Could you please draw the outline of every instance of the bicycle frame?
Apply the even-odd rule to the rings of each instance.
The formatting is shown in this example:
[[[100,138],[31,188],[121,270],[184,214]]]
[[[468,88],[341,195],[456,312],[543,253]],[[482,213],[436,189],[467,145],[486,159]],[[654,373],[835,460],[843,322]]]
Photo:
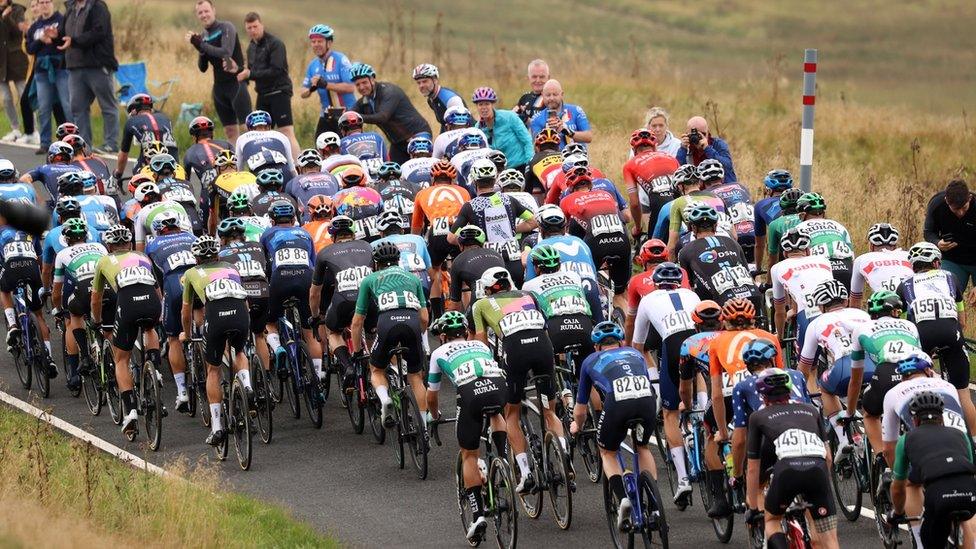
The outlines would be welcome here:
[[[21,343],[23,351],[28,362],[29,367],[33,367],[33,362],[36,357],[34,353],[35,350],[31,344],[31,340],[34,339],[34,324],[31,319],[32,314],[28,309],[25,294],[26,288],[22,282],[17,287],[13,295],[15,312],[21,329]]]
[[[623,441],[616,455],[619,463],[624,472],[622,478],[626,494],[632,505],[631,514],[631,522],[635,530],[642,530],[645,526],[643,522],[643,516],[644,512],[641,507],[638,482],[641,472],[638,455],[636,449],[636,433],[631,431],[633,448]],[[632,463],[630,468],[624,456],[624,451],[629,452],[632,457]]]

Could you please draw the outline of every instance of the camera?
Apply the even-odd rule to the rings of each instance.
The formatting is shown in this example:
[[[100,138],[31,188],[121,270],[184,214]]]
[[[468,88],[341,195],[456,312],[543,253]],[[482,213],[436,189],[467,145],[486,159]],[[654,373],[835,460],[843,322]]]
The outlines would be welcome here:
[[[696,128],[692,128],[689,134],[689,144],[696,146],[701,142],[703,136],[701,134]]]

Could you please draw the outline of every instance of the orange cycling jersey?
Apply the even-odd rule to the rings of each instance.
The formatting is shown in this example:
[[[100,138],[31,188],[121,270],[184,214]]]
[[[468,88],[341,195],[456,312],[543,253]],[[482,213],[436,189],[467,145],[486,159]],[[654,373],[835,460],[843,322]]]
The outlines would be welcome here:
[[[311,235],[316,255],[317,253],[333,242],[332,238],[328,230],[330,225],[330,220],[312,220],[301,227]]]
[[[783,368],[782,350],[776,337],[763,329],[752,329],[736,331],[721,331],[709,344],[709,365],[710,377],[722,375],[723,396],[730,397],[736,384],[748,376],[748,371],[742,357],[742,351],[748,343],[756,339],[764,338],[774,343],[777,350],[776,367]]]
[[[435,236],[443,236],[447,234],[451,225],[464,203],[470,201],[470,194],[462,187],[452,184],[437,184],[422,190],[415,196],[411,228],[416,232],[422,230],[426,224],[430,226]]]

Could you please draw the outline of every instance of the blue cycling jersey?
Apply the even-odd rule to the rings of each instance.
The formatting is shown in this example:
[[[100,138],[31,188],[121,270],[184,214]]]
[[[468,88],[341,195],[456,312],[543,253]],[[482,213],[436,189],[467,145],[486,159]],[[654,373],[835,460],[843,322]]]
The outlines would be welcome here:
[[[694,334],[688,337],[682,344],[680,350],[680,356],[682,361],[689,359],[694,359],[696,367],[705,375],[709,376],[709,344],[713,338],[719,333],[715,331],[706,331]]]
[[[119,222],[119,217],[114,205],[109,206],[110,200],[102,200],[101,195],[79,195],[74,197],[80,202],[82,216],[85,220],[89,228],[98,233],[104,232],[113,225]],[[52,212],[52,227],[58,224],[59,217],[56,211]]]
[[[755,204],[755,236],[766,236],[768,225],[781,214],[781,209],[779,203],[780,197],[777,196],[773,197],[766,197]]]
[[[735,428],[747,428],[749,415],[762,408],[763,404],[755,386],[757,378],[754,374],[750,376],[736,384],[733,390],[732,397],[733,423]],[[792,402],[812,403],[806,388],[806,381],[801,372],[792,369],[786,371],[790,376],[793,385],[791,397]]]
[[[33,186],[23,183],[2,183],[0,186],[0,199],[5,201],[26,203],[33,204],[36,202],[36,196]]]
[[[68,245],[62,235],[63,225],[58,225],[51,229],[46,235],[43,241],[42,252],[42,262],[46,264],[53,264],[58,253]],[[100,234],[92,230],[89,225],[87,242],[91,242],[100,243]]]
[[[590,130],[590,125],[587,117],[583,109],[576,105],[570,104],[564,104],[562,110],[555,113],[556,117],[561,118],[566,128],[572,131],[586,131]],[[538,113],[532,120],[530,124],[530,129],[533,137],[545,128],[551,112],[547,109]],[[560,141],[559,150],[565,147],[567,143],[566,138],[561,132],[559,136]]]
[[[26,173],[33,182],[41,182],[50,194],[51,198],[47,200],[47,207],[52,210],[59,196],[58,189],[58,177],[68,172],[77,171],[82,169],[72,164],[43,164]]]
[[[302,84],[303,88],[310,88],[313,76],[319,76],[321,80],[316,90],[318,94],[323,111],[329,107],[344,107],[348,110],[352,109],[356,102],[354,93],[335,94],[326,89],[326,83],[352,83],[351,72],[351,62],[345,54],[335,51],[330,51],[324,59],[316,57],[309,63]]]
[[[191,247],[196,238],[190,233],[182,232],[161,235],[153,239],[147,246],[145,250],[147,256],[153,261],[159,277],[164,280],[172,274],[180,275],[190,267],[196,266],[196,260],[192,253]]]
[[[591,354],[584,360],[580,369],[578,390],[576,398],[578,404],[588,404],[592,387],[596,387],[608,400],[614,393],[614,380],[627,376],[642,376],[649,377],[647,364],[641,353],[630,347],[621,347]]]
[[[340,143],[340,150],[341,154],[349,154],[355,156],[361,160],[376,159],[388,160],[388,153],[385,141],[381,135],[374,132],[362,132],[342,137]]]
[[[596,281],[596,274],[597,270],[590,249],[583,240],[577,237],[568,235],[558,235],[542,239],[533,249],[543,245],[548,245],[553,247],[559,252],[561,260],[561,269],[577,273],[582,279]],[[527,261],[525,271],[525,281],[533,279],[536,275],[533,262]]]
[[[338,184],[334,176],[326,172],[311,172],[313,173],[302,174],[295,177],[287,183],[284,188],[285,192],[295,198],[303,214],[303,218],[306,222],[310,218],[310,214],[306,210],[307,203],[313,196],[320,195],[331,197],[339,190]]]
[[[270,262],[270,273],[274,274],[277,270],[284,269],[294,270],[301,269],[311,269],[314,265],[315,254],[312,239],[309,233],[300,227],[275,225],[269,228],[262,234],[260,242]]]
[[[428,271],[432,265],[426,242],[422,236],[410,234],[401,234],[384,237],[372,243],[374,248],[383,242],[393,242],[400,251],[400,260],[399,265],[406,270],[417,274],[425,288],[429,288],[430,282]]]

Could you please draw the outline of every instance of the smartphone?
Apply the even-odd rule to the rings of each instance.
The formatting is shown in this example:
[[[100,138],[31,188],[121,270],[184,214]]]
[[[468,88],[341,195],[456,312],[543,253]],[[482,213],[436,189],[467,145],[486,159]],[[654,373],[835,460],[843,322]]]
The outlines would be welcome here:
[[[949,233],[941,235],[941,240],[945,241],[946,242],[954,242],[954,236],[952,233]]]

